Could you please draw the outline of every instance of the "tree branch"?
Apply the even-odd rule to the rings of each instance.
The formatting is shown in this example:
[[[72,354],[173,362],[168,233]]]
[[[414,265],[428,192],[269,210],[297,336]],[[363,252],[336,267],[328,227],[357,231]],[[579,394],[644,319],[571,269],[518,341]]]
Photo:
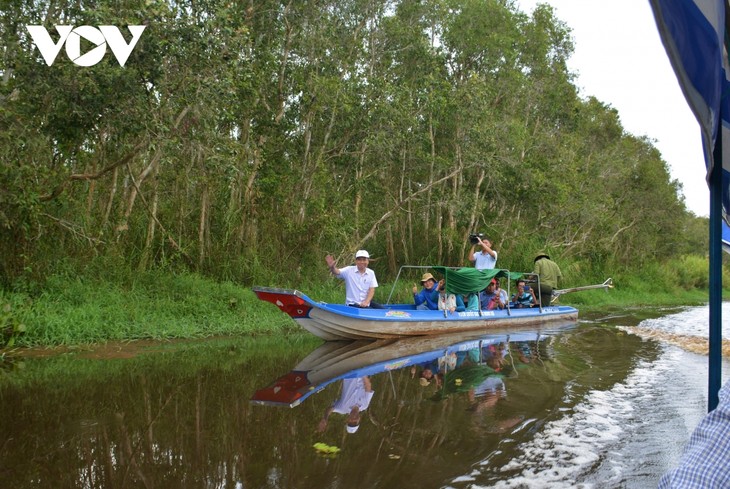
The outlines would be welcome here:
[[[194,269],[194,263],[190,256],[184,251],[173,237],[167,230],[152,210],[140,190],[131,169],[127,163],[127,167],[131,181],[144,205],[150,214],[150,215],[160,227],[162,231],[166,236],[169,243],[183,256],[190,267]]]
[[[86,173],[72,174],[65,180],[53,189],[51,193],[41,196],[39,200],[44,202],[52,200],[59,196],[65,189],[69,181],[82,180],[95,180],[101,177],[119,167],[128,164],[149,142],[146,138],[139,142],[134,148],[120,159],[104,168],[98,172],[92,174]],[[181,122],[190,109],[190,106],[186,106],[181,112],[176,119],[173,125],[172,132],[176,132]]]
[[[369,239],[374,236],[379,226],[384,222],[400,208],[406,203],[420,194],[426,192],[434,186],[448,180],[462,171],[462,168],[458,168],[445,176],[432,182],[396,203],[394,207],[389,210],[378,219],[372,226],[370,230],[357,244],[354,248],[359,248]],[[344,250],[341,253],[342,256],[345,252]]]

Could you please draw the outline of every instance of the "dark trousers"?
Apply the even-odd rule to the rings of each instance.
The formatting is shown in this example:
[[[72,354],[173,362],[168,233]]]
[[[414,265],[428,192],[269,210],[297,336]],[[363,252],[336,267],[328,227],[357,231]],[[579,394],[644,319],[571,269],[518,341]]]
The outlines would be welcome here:
[[[540,284],[540,303],[542,307],[550,306],[551,302],[553,287],[548,285]]]
[[[384,309],[386,308],[382,305],[378,303],[371,301],[369,306],[366,308],[379,309]],[[360,308],[364,308],[358,304],[348,304],[348,306]]]

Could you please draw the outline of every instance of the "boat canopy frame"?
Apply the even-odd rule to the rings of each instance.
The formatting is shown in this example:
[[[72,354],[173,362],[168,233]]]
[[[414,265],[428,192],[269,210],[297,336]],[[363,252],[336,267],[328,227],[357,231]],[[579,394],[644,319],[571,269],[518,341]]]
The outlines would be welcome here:
[[[509,304],[510,292],[510,281],[519,279],[530,276],[529,284],[536,284],[538,304],[539,309],[542,314],[543,310],[540,288],[540,276],[531,272],[512,272],[506,269],[488,269],[486,270],[479,270],[478,272],[485,275],[485,280],[490,280],[494,278],[507,278],[507,292],[508,300],[505,306],[508,315],[511,315],[511,309]],[[433,270],[443,275],[446,280],[446,289],[449,293],[449,288],[448,271],[461,270],[478,270],[472,267],[450,267],[438,265],[402,265],[399,270],[385,304],[390,306],[392,297],[402,273],[404,269],[410,269]],[[469,292],[472,293],[479,293],[485,288]],[[479,313],[482,314],[481,302],[479,302]]]

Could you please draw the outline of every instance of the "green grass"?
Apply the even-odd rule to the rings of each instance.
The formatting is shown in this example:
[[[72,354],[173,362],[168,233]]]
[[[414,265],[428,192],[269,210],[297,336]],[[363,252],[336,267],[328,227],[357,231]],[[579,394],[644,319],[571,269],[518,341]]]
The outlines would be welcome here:
[[[97,278],[56,276],[49,278],[43,291],[35,297],[21,293],[0,292],[0,303],[5,305],[6,322],[24,325],[25,332],[16,337],[14,346],[44,346],[84,344],[115,340],[197,338],[225,335],[258,335],[290,332],[298,329],[293,321],[279,312],[275,306],[258,300],[250,289],[238,286],[230,282],[218,283],[195,274],[146,273],[140,275],[130,284],[125,285]]]
[[[128,273],[117,270],[116,274],[103,275],[97,271],[75,276],[68,272],[60,272],[25,292],[0,291],[0,344],[17,347],[71,345],[81,345],[115,340],[203,338],[218,336],[288,335],[302,330],[275,306],[257,299],[250,288],[230,282],[220,282],[192,273],[177,273],[166,271]],[[664,265],[652,265],[630,271],[619,271],[613,275],[614,287],[608,291],[592,290],[567,294],[561,297],[560,303],[577,307],[583,312],[597,311],[604,308],[654,306],[674,306],[708,303],[707,258],[689,256]],[[329,302],[342,302],[345,296],[343,283],[324,274],[304,281],[296,286],[314,300]],[[566,277],[560,288],[601,283],[608,275],[581,273],[581,267],[569,264],[564,267]],[[397,284],[391,302],[410,302],[413,277],[406,277]],[[378,302],[386,302],[393,283],[381,283],[375,297]],[[730,285],[730,275],[725,271],[722,283]],[[287,287],[292,285],[280,283],[267,283],[262,285]],[[723,294],[730,298],[730,289]]]

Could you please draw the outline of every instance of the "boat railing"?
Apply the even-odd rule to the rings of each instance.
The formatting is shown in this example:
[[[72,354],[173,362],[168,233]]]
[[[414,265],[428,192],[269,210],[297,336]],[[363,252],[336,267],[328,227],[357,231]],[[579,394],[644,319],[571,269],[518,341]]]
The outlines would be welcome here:
[[[401,275],[404,269],[412,269],[431,270],[435,268],[435,266],[431,265],[417,266],[419,265],[402,265],[399,270],[390,292],[390,293],[386,302],[386,305],[390,305],[390,302],[392,297]],[[442,268],[455,269],[459,269],[464,267],[444,267]]]
[[[404,269],[431,270],[435,268],[444,268],[453,270],[457,270],[466,267],[447,267],[431,265],[402,265],[399,270],[385,304],[389,306],[399,280]],[[523,272],[524,277],[529,277],[529,280],[525,281],[531,285],[536,284],[537,297],[539,310],[542,314],[543,310],[541,295],[540,278],[538,274],[527,272]],[[510,294],[511,286],[509,278],[507,281],[507,299],[505,306],[507,314],[511,316],[511,309],[510,304],[511,292]],[[478,301],[479,307],[478,311],[480,316],[482,315],[481,301]],[[501,269],[509,274],[511,270],[505,269]],[[446,311],[443,312],[446,316]]]

